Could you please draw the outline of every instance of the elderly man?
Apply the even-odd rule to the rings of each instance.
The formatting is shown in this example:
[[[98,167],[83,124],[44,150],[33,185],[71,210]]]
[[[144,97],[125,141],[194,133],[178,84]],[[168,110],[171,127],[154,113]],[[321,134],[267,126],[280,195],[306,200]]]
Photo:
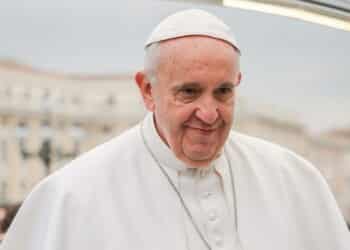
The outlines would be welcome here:
[[[242,79],[239,65],[240,49],[228,26],[216,17],[202,10],[186,10],[168,17],[158,25],[146,43],[145,67],[135,77],[146,107],[150,112],[140,124],[114,139],[85,154],[45,180],[28,196],[0,250],[78,250],[114,249],[181,250],[189,249],[266,250],[350,250],[348,230],[331,194],[319,173],[307,162],[286,149],[258,139],[231,132],[234,110],[236,88]]]

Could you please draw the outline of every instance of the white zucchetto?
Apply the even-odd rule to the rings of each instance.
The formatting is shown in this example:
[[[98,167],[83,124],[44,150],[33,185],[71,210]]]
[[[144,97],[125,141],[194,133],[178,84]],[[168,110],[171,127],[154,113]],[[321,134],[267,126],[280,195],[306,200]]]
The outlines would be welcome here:
[[[188,36],[199,35],[211,37],[223,40],[227,42],[240,51],[237,41],[230,27],[217,17],[205,11],[198,9],[191,9],[187,10],[181,11],[171,15],[166,18],[156,26],[147,40],[145,44],[145,48],[154,43],[166,40],[171,39]]]

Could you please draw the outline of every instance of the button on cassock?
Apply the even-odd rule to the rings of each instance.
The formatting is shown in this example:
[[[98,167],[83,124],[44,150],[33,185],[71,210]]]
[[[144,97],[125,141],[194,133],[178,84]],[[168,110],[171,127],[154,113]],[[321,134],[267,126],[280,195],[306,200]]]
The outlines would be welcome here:
[[[210,192],[206,192],[202,194],[202,198],[204,199],[208,199],[211,195],[212,197],[212,193]]]
[[[215,238],[215,245],[219,247],[223,246],[223,241],[222,237],[218,236]]]
[[[215,221],[217,218],[217,213],[214,211],[213,211],[209,213],[209,220],[211,221]]]

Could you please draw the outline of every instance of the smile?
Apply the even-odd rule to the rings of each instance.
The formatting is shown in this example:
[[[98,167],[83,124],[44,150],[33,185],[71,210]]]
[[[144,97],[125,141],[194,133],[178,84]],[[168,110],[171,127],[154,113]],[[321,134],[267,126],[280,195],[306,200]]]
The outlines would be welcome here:
[[[202,133],[208,134],[212,133],[216,131],[216,128],[203,128],[197,127],[185,126],[189,129],[198,131]]]

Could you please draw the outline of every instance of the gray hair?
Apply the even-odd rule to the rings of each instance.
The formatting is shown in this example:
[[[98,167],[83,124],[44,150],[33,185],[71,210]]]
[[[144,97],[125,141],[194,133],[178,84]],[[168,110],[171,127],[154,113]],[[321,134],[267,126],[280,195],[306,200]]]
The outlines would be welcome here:
[[[144,64],[144,71],[148,79],[153,86],[157,83],[157,73],[160,56],[161,52],[160,51],[160,43],[162,42],[155,42],[146,47],[145,51]],[[237,61],[239,69],[240,67],[240,52],[236,47],[232,46],[237,54]]]
[[[160,55],[159,42],[156,42],[146,47],[145,51],[144,66],[144,70],[146,75],[148,79],[151,83],[152,85],[156,84],[157,80],[157,72]]]

